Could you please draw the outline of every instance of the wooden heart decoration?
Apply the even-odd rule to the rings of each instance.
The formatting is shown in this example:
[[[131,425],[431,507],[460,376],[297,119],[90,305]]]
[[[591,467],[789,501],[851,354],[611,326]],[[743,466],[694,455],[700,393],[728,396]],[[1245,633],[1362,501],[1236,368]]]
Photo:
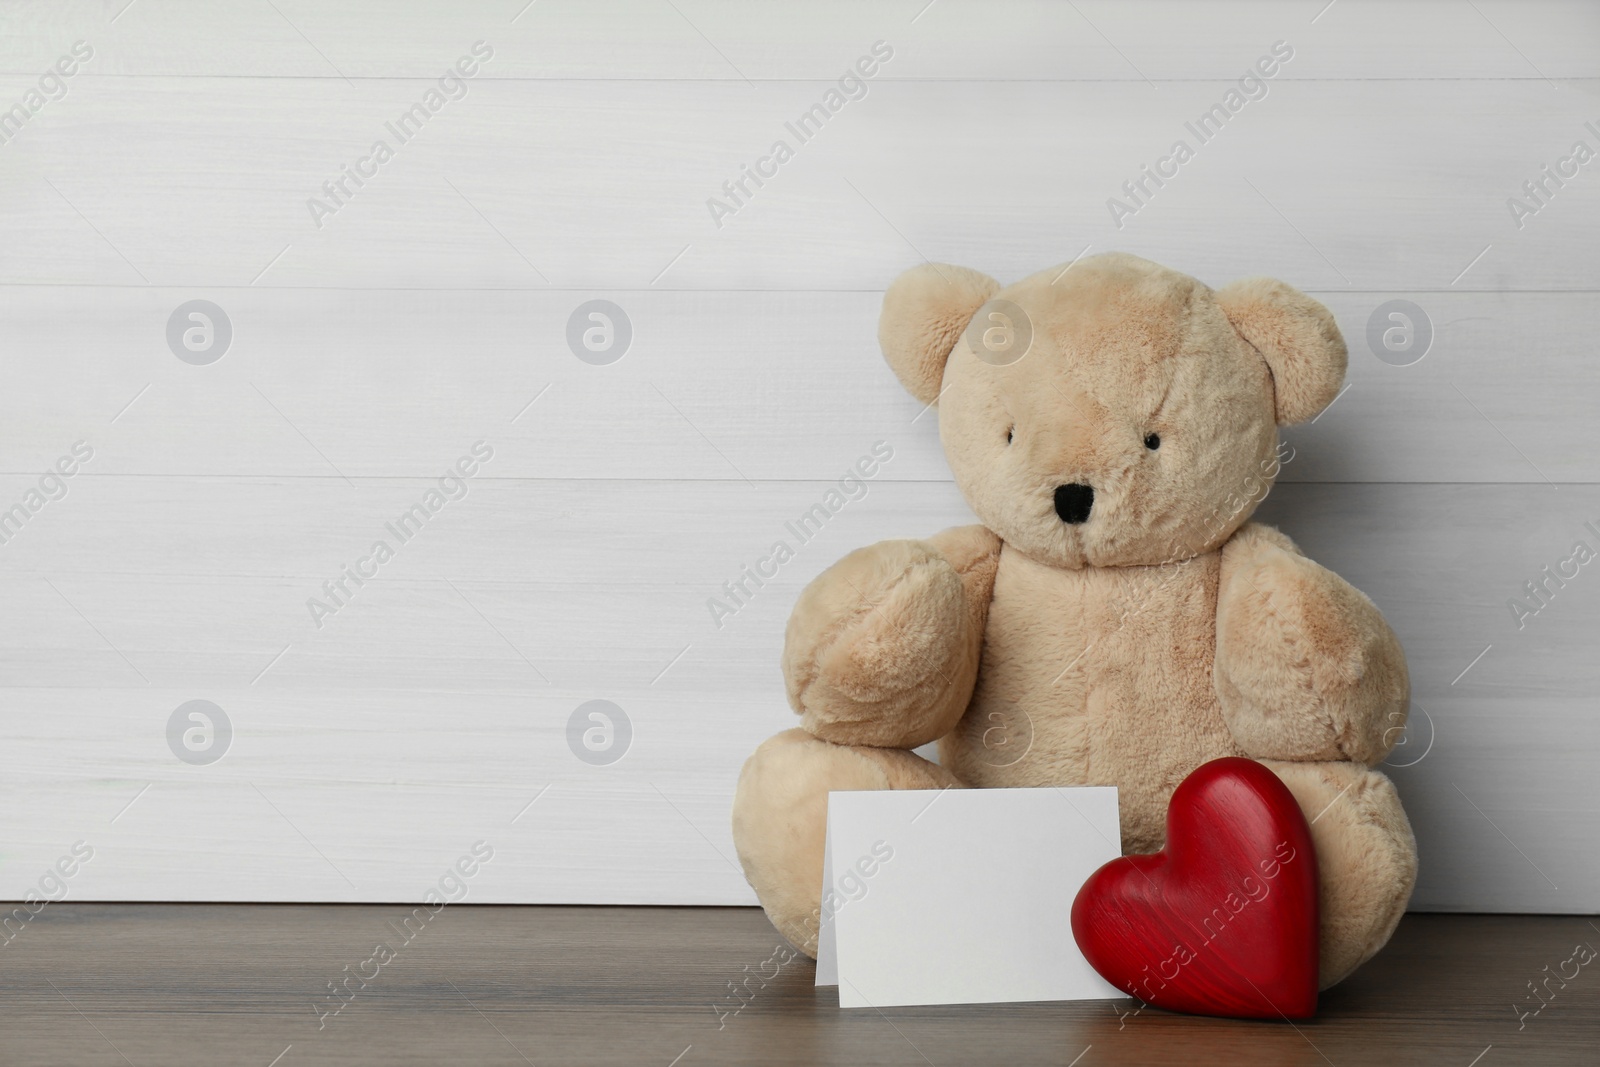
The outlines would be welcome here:
[[[1318,873],[1309,826],[1295,798],[1273,772],[1250,759],[1227,757],[1201,765],[1176,788],[1168,807],[1165,849],[1154,854],[1125,856],[1098,869],[1079,890],[1070,913],[1074,935],[1087,960],[1111,984],[1148,1004],[1173,1011],[1242,1018],[1298,1019],[1312,1016],[1317,1008],[1319,953]]]

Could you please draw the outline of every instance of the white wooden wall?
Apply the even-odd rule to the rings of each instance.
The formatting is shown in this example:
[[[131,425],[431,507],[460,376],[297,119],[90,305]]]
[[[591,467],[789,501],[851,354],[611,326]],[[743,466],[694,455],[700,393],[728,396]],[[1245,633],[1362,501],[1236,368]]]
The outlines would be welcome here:
[[[1600,127],[1600,8],[1581,2],[1048,3],[908,0],[760,5],[683,0],[324,4],[300,0],[109,0],[0,7],[0,109],[20,101],[78,40],[94,54],[0,149],[0,510],[18,502],[80,440],[94,456],[0,548],[0,895],[19,898],[79,838],[97,850],[69,887],[79,899],[414,900],[476,839],[495,845],[472,900],[750,903],[726,828],[732,785],[748,750],[789,721],[776,664],[786,613],[802,583],[853,546],[968,520],[939,452],[935,416],[901,393],[875,350],[875,317],[883,285],[922,257],[970,264],[1007,280],[1090,250],[1127,249],[1217,283],[1270,272],[1332,306],[1353,347],[1349,391],[1314,425],[1290,433],[1297,454],[1263,513],[1374,597],[1402,635],[1413,665],[1417,725],[1392,763],[1422,847],[1418,908],[1589,912],[1600,907],[1596,851],[1600,568],[1586,568],[1519,629],[1506,602],[1599,525],[1600,162],[1590,163],[1519,228],[1505,201]],[[706,603],[878,440],[895,449],[878,478],[737,615],[714,628]],[[1267,87],[1119,230],[1105,205],[1278,40],[1295,51]],[[705,203],[880,40],[894,56],[734,217],[717,227]],[[478,40],[494,57],[320,229],[305,205]],[[1422,307],[1435,335],[1425,359],[1396,367],[1367,348],[1368,318],[1396,298]],[[567,348],[568,316],[595,298],[625,309],[633,340],[619,362],[592,366]],[[168,348],[168,317],[197,298],[223,308],[233,336],[221,360],[194,366]],[[221,760],[185,763],[168,744],[168,718],[191,699],[219,705],[233,729]],[[632,732],[621,760],[591,765],[569,746],[569,717],[597,698],[624,709]],[[478,440],[494,455],[411,542],[384,531]],[[396,556],[318,629],[305,602],[382,537]]]

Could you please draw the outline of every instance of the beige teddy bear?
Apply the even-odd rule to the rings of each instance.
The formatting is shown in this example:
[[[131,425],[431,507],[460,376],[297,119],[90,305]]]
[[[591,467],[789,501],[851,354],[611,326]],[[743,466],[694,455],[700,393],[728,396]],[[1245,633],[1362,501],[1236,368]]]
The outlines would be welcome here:
[[[1279,471],[1277,426],[1311,420],[1339,393],[1347,350],[1329,311],[1281,281],[1249,278],[1215,291],[1187,276],[1128,254],[1105,254],[1042,272],[1006,288],[974,270],[927,263],[900,276],[885,295],[879,334],[888,364],[917,400],[938,405],[941,438],[957,484],[982,524],[857,549],[802,591],[787,628],[782,664],[789,700],[802,724],[762,744],[742,769],[733,812],[733,833],[746,875],[778,931],[809,954],[816,953],[827,795],[830,790],[1116,785],[1125,852],[1152,852],[1163,846],[1165,810],[1174,788],[1200,764],[1222,756],[1251,756],[1273,770],[1294,794],[1311,824],[1321,876],[1321,985],[1344,978],[1385,944],[1405,908],[1416,876],[1415,840],[1391,782],[1375,769],[1401,735],[1408,706],[1409,677],[1398,640],[1367,596],[1301,554],[1285,535],[1247,520]],[[939,765],[907,751],[938,739]]]

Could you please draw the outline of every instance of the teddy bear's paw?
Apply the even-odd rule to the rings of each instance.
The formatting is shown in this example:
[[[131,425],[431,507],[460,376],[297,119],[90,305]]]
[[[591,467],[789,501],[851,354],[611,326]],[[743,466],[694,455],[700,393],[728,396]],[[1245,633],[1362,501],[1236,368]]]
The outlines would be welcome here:
[[[962,575],[930,543],[896,539],[853,551],[816,578],[801,594],[788,624],[782,666],[790,702],[812,735],[842,744],[913,748],[946,734],[965,711],[977,670],[981,628],[970,609]]]
[[[1344,979],[1385,944],[1401,918],[1414,886],[1417,867],[1415,839],[1392,782],[1380,773],[1351,762],[1289,762],[1262,760],[1291,789],[1310,824],[1320,873],[1321,947],[1320,986],[1325,989]]]
[[[821,889],[828,792],[833,790],[936,789],[961,786],[953,774],[909,752],[891,749],[834,745],[797,728],[768,739],[745,763],[738,782],[733,811],[733,838],[747,879],[775,927],[789,941],[814,959],[823,904]]]
[[[1266,527],[1251,525],[1242,530],[1224,550],[1218,617],[1215,687],[1231,731],[1245,752],[1255,757],[1292,760],[1355,760],[1372,766],[1385,758],[1403,733],[1409,696],[1409,677],[1399,641],[1371,601],[1339,576],[1299,554],[1289,539]]]

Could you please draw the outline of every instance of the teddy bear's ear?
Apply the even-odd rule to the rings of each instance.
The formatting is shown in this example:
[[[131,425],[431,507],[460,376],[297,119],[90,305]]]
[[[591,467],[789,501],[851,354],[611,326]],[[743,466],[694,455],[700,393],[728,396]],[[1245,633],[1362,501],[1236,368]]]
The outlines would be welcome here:
[[[908,391],[921,402],[933,404],[940,392],[945,362],[976,311],[1000,288],[998,282],[980,272],[951,265],[926,263],[902,273],[890,286],[885,295],[879,326],[879,342],[888,364]]]
[[[1276,421],[1281,425],[1300,423],[1317,416],[1338,394],[1347,366],[1347,348],[1333,316],[1324,305],[1286,284],[1270,278],[1248,278],[1230,284],[1215,292],[1215,299],[1236,330],[1265,358],[1273,379],[1276,401]]]

